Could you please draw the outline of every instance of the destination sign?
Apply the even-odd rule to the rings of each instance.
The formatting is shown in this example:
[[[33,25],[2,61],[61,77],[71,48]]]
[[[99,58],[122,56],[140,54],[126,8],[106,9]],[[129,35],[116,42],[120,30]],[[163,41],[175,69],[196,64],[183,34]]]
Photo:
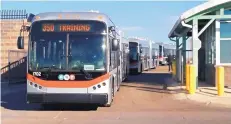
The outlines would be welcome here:
[[[138,43],[129,43],[129,47],[138,47]]]
[[[42,24],[42,31],[45,32],[87,32],[91,31],[91,27],[92,29],[91,25],[87,24],[55,24],[57,25],[51,24]]]

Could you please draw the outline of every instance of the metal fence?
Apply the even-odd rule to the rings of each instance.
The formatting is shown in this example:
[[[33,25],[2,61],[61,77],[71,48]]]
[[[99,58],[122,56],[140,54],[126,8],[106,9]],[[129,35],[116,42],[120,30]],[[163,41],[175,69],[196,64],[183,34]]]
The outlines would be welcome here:
[[[0,18],[3,19],[27,19],[28,15],[26,11],[27,10],[0,10]]]
[[[26,78],[26,68],[27,58],[26,60],[27,53],[23,51],[17,50],[9,50],[8,53],[8,65],[4,67],[1,68],[1,82],[8,82],[9,84],[13,82],[24,81]],[[0,19],[3,20],[22,20],[27,19],[28,15],[26,11],[27,10],[0,10]]]
[[[27,52],[23,51],[15,50],[9,50],[8,56],[9,70],[9,83],[13,82],[17,82],[26,81],[26,75],[27,59]]]

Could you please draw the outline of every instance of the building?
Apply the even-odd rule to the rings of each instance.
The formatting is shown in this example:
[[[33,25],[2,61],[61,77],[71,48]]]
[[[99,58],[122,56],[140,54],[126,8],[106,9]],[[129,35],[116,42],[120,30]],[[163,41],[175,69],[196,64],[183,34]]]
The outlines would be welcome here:
[[[196,78],[197,84],[200,80],[215,85],[216,79],[215,80],[216,74],[216,66],[223,66],[225,71],[225,86],[231,86],[231,48],[230,50],[231,44],[231,0],[210,0],[183,13],[177,21],[168,36],[171,40],[176,42],[176,46],[181,46],[183,47],[176,47],[177,51],[177,58],[183,56],[184,60],[182,63],[180,59],[178,59],[177,64],[177,77],[178,81],[185,81],[184,78],[185,70],[181,68],[184,67],[186,63],[186,56],[190,51],[192,54],[192,63],[196,68]],[[186,49],[186,45],[191,43],[191,49]],[[182,40],[182,45],[180,43]]]

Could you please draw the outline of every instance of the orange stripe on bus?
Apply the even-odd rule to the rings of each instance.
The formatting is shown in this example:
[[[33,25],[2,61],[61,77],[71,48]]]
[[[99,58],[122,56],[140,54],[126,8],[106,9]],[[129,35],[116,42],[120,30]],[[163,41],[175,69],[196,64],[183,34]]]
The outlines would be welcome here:
[[[109,73],[106,74],[92,80],[88,81],[57,81],[59,80],[55,81],[51,81],[43,80],[31,75],[32,74],[27,74],[27,79],[30,81],[45,87],[62,88],[86,88],[92,86],[101,82],[107,79],[109,79],[110,75]]]

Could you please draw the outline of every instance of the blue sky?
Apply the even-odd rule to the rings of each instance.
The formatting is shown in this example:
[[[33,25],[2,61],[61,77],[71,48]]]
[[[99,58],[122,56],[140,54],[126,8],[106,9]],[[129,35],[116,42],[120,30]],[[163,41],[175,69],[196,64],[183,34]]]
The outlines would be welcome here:
[[[28,1],[2,1],[2,9],[25,9],[28,13],[32,13],[36,14],[41,12],[54,11],[79,11],[98,10],[108,15],[114,22],[118,26],[122,28],[125,32],[125,36],[134,36],[143,37],[159,42],[170,42],[168,38],[168,34],[176,21],[181,14],[186,11],[202,3],[202,1],[187,1],[189,2],[183,1],[145,1],[147,2],[139,1],[128,2],[122,1],[100,1],[102,2],[96,1],[48,1],[50,2],[44,1],[34,1],[36,2]]]

